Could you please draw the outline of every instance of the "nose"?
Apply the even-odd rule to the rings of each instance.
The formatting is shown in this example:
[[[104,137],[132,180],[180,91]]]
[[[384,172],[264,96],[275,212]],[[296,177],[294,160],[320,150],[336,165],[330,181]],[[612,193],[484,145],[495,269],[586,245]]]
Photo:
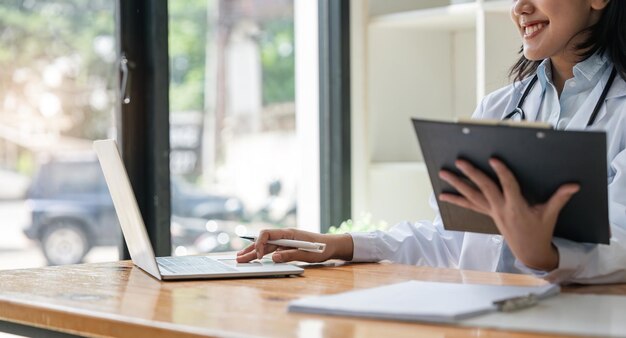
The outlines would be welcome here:
[[[519,16],[532,13],[532,12],[534,8],[532,4],[532,1],[528,0],[514,0],[512,6],[511,11],[513,15],[518,16]]]

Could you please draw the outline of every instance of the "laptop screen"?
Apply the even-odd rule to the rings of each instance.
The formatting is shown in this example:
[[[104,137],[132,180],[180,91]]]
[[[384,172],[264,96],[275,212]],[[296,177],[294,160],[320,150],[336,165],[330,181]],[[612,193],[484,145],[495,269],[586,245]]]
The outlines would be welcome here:
[[[158,279],[162,279],[156,261],[154,252],[148,237],[142,217],[125,168],[115,140],[108,139],[94,141],[93,145],[103,171],[108,188],[111,195],[119,222],[132,259],[133,263]]]

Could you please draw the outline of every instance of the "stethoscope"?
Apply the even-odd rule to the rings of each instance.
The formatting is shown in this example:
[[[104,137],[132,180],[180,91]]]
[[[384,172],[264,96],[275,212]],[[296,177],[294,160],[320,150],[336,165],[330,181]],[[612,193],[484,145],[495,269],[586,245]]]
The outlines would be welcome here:
[[[519,115],[520,120],[526,120],[526,115],[522,107],[524,103],[526,98],[536,83],[538,79],[538,75],[536,73],[528,84],[515,109],[504,117],[503,120],[512,119],[517,115]],[[617,73],[616,69],[614,66],[606,84],[600,97],[597,102],[592,114],[588,120],[587,127],[592,125],[595,121],[597,115],[601,107],[605,100],[609,90],[612,85]]]

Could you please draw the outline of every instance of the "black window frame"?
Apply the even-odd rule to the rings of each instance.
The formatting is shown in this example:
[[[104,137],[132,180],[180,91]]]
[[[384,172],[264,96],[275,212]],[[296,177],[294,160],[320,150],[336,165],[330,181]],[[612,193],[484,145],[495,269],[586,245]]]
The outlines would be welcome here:
[[[156,256],[171,256],[170,218],[171,214],[169,156],[169,70],[168,47],[168,0],[118,0],[117,7],[118,54],[128,70],[128,75],[119,74],[125,85],[120,94],[120,107],[116,117],[119,144],[124,162]],[[128,251],[122,242],[120,258],[129,259]]]
[[[330,226],[339,226],[341,222],[351,218],[351,135],[350,72],[350,0],[319,0],[319,76],[320,160],[320,229],[322,233],[328,232]]]

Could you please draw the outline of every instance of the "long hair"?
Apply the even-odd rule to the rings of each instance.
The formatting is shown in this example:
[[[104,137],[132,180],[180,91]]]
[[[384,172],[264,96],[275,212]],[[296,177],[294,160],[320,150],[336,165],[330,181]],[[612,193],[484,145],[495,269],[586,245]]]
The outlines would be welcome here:
[[[607,0],[609,1],[600,18],[597,23],[579,33],[580,34],[588,33],[587,39],[574,47],[583,61],[597,52],[601,53],[605,53],[614,65],[619,75],[626,81],[626,0]],[[534,61],[526,59],[523,53],[523,45],[519,52],[521,56],[511,68],[509,74],[516,81],[520,81],[534,74],[542,61]]]

